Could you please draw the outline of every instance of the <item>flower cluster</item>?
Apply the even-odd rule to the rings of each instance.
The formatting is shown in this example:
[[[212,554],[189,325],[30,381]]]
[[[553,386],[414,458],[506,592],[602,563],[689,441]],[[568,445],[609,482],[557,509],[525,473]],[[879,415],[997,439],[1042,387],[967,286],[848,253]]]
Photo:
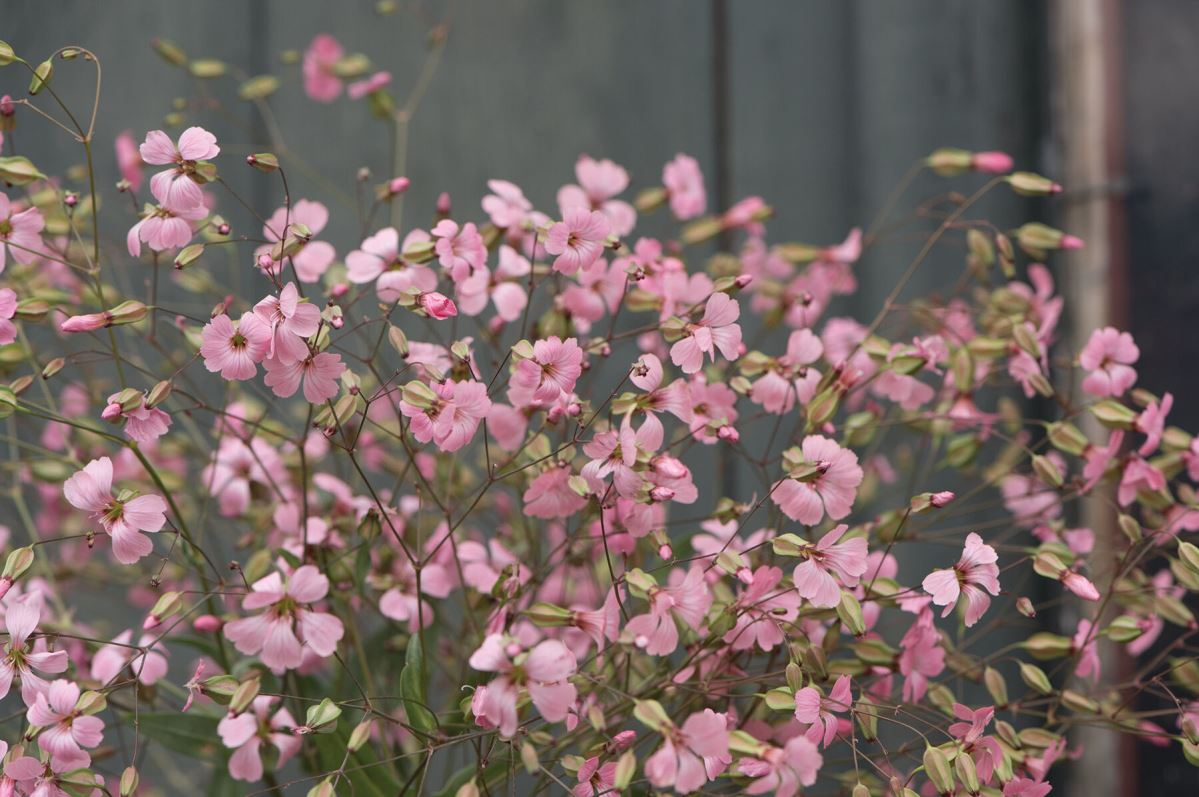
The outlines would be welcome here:
[[[437,199],[429,226],[404,226],[402,208],[420,189],[400,175],[384,180],[358,209],[352,240],[322,240],[333,210],[291,193],[289,157],[263,152],[233,163],[206,127],[117,137],[118,191],[137,193],[149,164],[152,202],[133,215],[106,200],[104,215],[127,222],[127,257],[101,247],[96,194],[83,214],[69,177],[49,178],[18,154],[0,155],[0,270],[1,414],[9,419],[14,530],[1,526],[0,612],[9,635],[0,657],[0,695],[27,724],[0,746],[0,795],[131,794],[167,777],[141,750],[157,745],[219,765],[213,792],[240,780],[312,794],[399,794],[437,782],[442,795],[569,787],[579,797],[634,790],[792,795],[812,786],[866,793],[1046,795],[1055,762],[1082,755],[1075,728],[1098,724],[1199,759],[1199,672],[1187,595],[1199,590],[1199,439],[1167,424],[1174,398],[1136,387],[1139,350],[1129,333],[1100,328],[1071,352],[1048,261],[1081,241],[1038,222],[999,232],[956,192],[928,236],[930,246],[964,241],[967,256],[952,293],[891,301],[868,323],[840,314],[838,300],[858,290],[860,258],[890,256],[888,234],[853,231],[828,246],[774,241],[770,207],[759,196],[711,209],[698,161],[677,153],[640,192],[614,160],[581,156],[568,183],[541,204],[510,179],[489,179],[476,206]],[[364,99],[385,124],[407,124],[384,73],[322,34],[298,57],[304,92],[317,103]],[[1048,196],[1058,187],[996,153],[941,149],[920,162],[929,179],[986,180],[975,196],[1001,190]],[[284,194],[283,207],[253,209],[221,175],[237,167]],[[158,41],[162,57],[199,75],[224,71]],[[238,95],[262,106],[280,83],[260,76],[240,84]],[[1146,661],[1130,683],[1108,665],[1115,646]],[[113,291],[149,283],[150,301]],[[1036,396],[1052,397],[1046,418],[1031,415]],[[141,624],[122,624],[121,592]],[[648,215],[668,234],[639,233]]]

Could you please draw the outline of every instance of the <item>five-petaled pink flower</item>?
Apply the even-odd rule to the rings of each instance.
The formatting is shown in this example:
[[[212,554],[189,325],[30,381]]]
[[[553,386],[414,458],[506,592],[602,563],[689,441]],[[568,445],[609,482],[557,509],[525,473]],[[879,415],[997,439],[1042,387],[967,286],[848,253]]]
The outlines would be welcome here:
[[[278,396],[284,398],[292,396],[303,383],[303,394],[306,401],[313,404],[322,404],[339,393],[338,378],[347,370],[339,354],[320,352],[292,362],[285,362],[278,358],[266,359],[263,364],[266,372],[264,382]]]
[[[1138,375],[1132,366],[1139,358],[1139,349],[1129,333],[1119,331],[1112,327],[1106,327],[1094,331],[1079,356],[1079,363],[1082,368],[1090,372],[1081,385],[1084,391],[1101,398],[1122,396],[1136,381]]]
[[[815,687],[807,686],[795,694],[795,720],[810,725],[805,735],[812,742],[820,742],[821,746],[826,747],[832,742],[836,735],[838,726],[837,714],[849,711],[852,704],[851,679],[847,673],[839,677],[827,697],[822,696]]]
[[[304,283],[316,283],[328,269],[336,256],[335,248],[327,241],[311,240],[328,225],[329,211],[323,203],[300,198],[291,205],[278,208],[263,225],[264,239],[274,244],[296,234],[297,224],[307,228],[304,241],[298,250],[283,258],[283,263],[274,260],[270,244],[260,247],[254,252],[258,262],[267,274],[278,277],[285,264],[290,263],[294,268],[297,278]]]
[[[985,544],[979,534],[971,532],[967,537],[963,554],[959,561],[953,568],[937,570],[927,576],[922,583],[923,589],[931,595],[933,604],[946,607],[941,616],[947,616],[953,609],[962,594],[966,599],[965,626],[973,626],[989,607],[991,600],[987,593],[996,597],[1000,592],[998,556],[994,548]]]
[[[294,734],[295,720],[286,708],[282,707],[271,716],[270,709],[277,698],[263,695],[254,699],[250,711],[239,714],[228,714],[218,725],[217,730],[225,747],[235,750],[229,761],[228,770],[233,779],[248,782],[258,782],[263,776],[263,765],[260,748],[263,742],[269,742],[277,748],[279,754],[276,766],[281,767],[302,748],[302,739]]]
[[[740,325],[736,323],[740,314],[739,303],[724,293],[716,292],[708,298],[703,316],[699,322],[685,324],[683,337],[672,345],[670,352],[672,362],[688,374],[694,374],[701,369],[705,352],[715,362],[717,348],[728,361],[736,360],[740,353],[742,334]]]
[[[609,220],[603,213],[572,205],[564,211],[563,220],[553,224],[547,234],[545,249],[548,254],[557,255],[552,267],[555,271],[568,275],[572,275],[591,266],[601,255],[611,230]]]
[[[868,567],[868,546],[865,538],[855,537],[843,542],[838,542],[848,529],[848,525],[840,524],[824,535],[816,544],[805,547],[801,554],[806,559],[794,569],[793,578],[798,594],[817,608],[833,608],[841,602],[841,588],[838,583],[847,587],[855,587]]]
[[[563,340],[555,335],[535,342],[532,346],[533,357],[523,359],[517,363],[509,384],[508,397],[513,405],[519,407],[527,406],[535,402],[546,404],[556,401],[564,395],[569,396],[573,391],[577,380],[582,373],[583,351],[574,337]]]
[[[458,282],[468,278],[473,271],[484,267],[487,253],[481,236],[474,223],[467,223],[461,227],[455,222],[449,219],[443,219],[432,229],[431,234],[435,242],[435,249],[439,262],[446,270],[453,281]]]
[[[432,406],[426,409],[404,400],[399,403],[402,414],[410,419],[410,429],[417,440],[423,443],[433,441],[442,452],[456,452],[472,439],[481,421],[491,408],[491,402],[487,395],[486,385],[473,380],[458,382],[448,380],[443,383],[433,383],[431,387],[437,397]]]
[[[124,499],[112,496],[113,468],[112,462],[107,456],[88,462],[84,469],[67,479],[63,487],[64,496],[71,505],[88,513],[111,536],[113,553],[116,559],[123,564],[132,564],[153,551],[152,541],[139,532],[156,533],[165,525],[167,504],[161,496],[145,495]]]
[[[6,194],[0,193],[0,272],[4,271],[9,255],[18,263],[28,264],[40,257],[42,246],[41,232],[46,224],[40,211],[33,206],[17,212]]]
[[[806,525],[818,524],[825,515],[834,520],[840,520],[850,513],[864,475],[855,452],[840,446],[833,440],[819,435],[809,435],[803,441],[801,447],[804,464],[815,469],[813,473],[805,473],[801,479],[786,477],[774,485],[771,497],[787,517]]]
[[[314,101],[326,103],[331,102],[340,95],[343,85],[342,79],[335,74],[334,67],[344,54],[343,46],[331,35],[322,33],[316,36],[305,51],[302,66],[305,93]]]
[[[287,283],[280,292],[279,297],[269,296],[255,304],[254,311],[269,327],[272,333],[271,341],[265,356],[278,359],[284,362],[293,362],[304,359],[310,354],[305,340],[315,334],[319,329],[321,317],[320,309],[312,303],[301,302],[295,283]]]
[[[676,617],[693,630],[699,630],[713,602],[713,597],[704,580],[702,567],[694,566],[684,575],[680,569],[672,572],[669,587],[654,586],[649,589],[647,596],[650,606],[650,612],[631,618],[626,625],[624,631],[638,647],[655,656],[669,655],[677,648],[679,636]]]
[[[142,218],[129,229],[126,236],[127,249],[132,257],[140,256],[142,242],[146,243],[153,251],[159,252],[183,247],[191,240],[193,233],[192,222],[205,218],[209,212],[203,203],[185,207],[168,203],[163,193],[168,185],[151,183],[151,190],[159,204],[155,206],[148,205]]]
[[[208,160],[217,156],[220,151],[213,134],[202,128],[193,126],[184,131],[180,136],[177,144],[162,130],[150,130],[140,148],[141,159],[148,165],[164,165],[172,167],[155,174],[150,181],[151,191],[161,204],[177,212],[188,211],[203,205],[203,193],[198,183],[193,180],[197,161]]]
[[[34,703],[26,712],[26,718],[30,725],[41,730],[37,737],[39,749],[51,756],[52,766],[59,771],[66,768],[85,767],[90,764],[90,757],[82,748],[96,748],[103,740],[104,723],[99,717],[86,715],[76,708],[81,692],[76,683],[63,679],[52,682],[46,692],[38,694]]]
[[[662,177],[672,213],[680,220],[688,220],[703,214],[706,209],[707,199],[702,173],[697,162],[693,157],[680,153],[664,166]]]
[[[525,653],[520,643],[495,632],[487,636],[468,661],[474,670],[499,673],[497,678],[475,690],[471,705],[472,712],[480,726],[497,728],[501,737],[507,739],[515,735],[518,723],[517,710],[519,691],[523,687],[546,722],[559,722],[565,720],[577,697],[577,688],[568,680],[577,670],[576,657],[564,644],[556,640],[544,640]]]
[[[65,671],[69,664],[67,651],[48,651],[42,639],[35,646],[27,643],[39,624],[43,603],[42,592],[38,589],[9,602],[6,608],[4,621],[9,635],[9,641],[0,660],[0,699],[8,694],[14,677],[19,677],[22,699],[28,707],[34,705],[38,695],[47,693],[50,683],[33,671],[50,674],[57,674]]]
[[[230,622],[224,628],[224,634],[240,652],[250,655],[260,654],[261,661],[277,673],[300,667],[303,660],[303,647],[323,658],[331,656],[344,633],[342,621],[334,615],[314,610],[310,605],[324,598],[329,590],[329,580],[313,565],[303,565],[295,570],[286,580],[276,571],[256,581],[242,603],[243,611],[267,610],[260,614]]]
[[[669,724],[660,729],[663,736],[663,745],[645,761],[644,770],[651,784],[658,789],[671,787],[680,794],[691,793],[719,775],[731,761],[729,753],[729,737],[725,715],[706,709],[690,715],[680,728]]]
[[[110,396],[101,416],[104,420],[114,423],[124,422],[124,431],[129,438],[140,443],[152,442],[167,432],[172,422],[171,416],[157,407],[146,407],[146,394],[141,394],[136,405],[127,407],[121,403],[122,393],[117,393]]]
[[[757,779],[746,788],[745,793],[751,795],[766,794],[773,791],[775,797],[796,797],[801,787],[815,785],[818,773],[823,764],[823,758],[815,744],[803,735],[795,735],[781,748],[769,746],[755,758],[743,758],[738,765],[739,773]]]
[[[259,315],[252,311],[243,314],[235,327],[228,315],[223,313],[211,319],[201,331],[202,343],[200,351],[207,369],[211,372],[219,372],[227,380],[244,380],[252,378],[256,372],[256,364],[262,361],[270,350],[273,339],[271,325]]]
[[[16,293],[8,288],[0,288],[0,345],[5,345],[14,341],[17,336],[17,329],[12,320],[16,313],[18,305],[18,298]]]

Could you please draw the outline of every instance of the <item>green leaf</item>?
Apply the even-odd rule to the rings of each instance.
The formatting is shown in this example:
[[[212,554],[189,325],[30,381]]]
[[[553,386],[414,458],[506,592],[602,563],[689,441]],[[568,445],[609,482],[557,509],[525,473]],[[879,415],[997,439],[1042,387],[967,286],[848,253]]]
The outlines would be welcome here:
[[[184,755],[205,760],[211,760],[222,757],[222,749],[217,732],[218,718],[192,713],[185,714],[176,712],[142,713],[138,718],[140,731],[144,736],[161,744],[168,749]]]
[[[404,701],[409,723],[415,730],[426,734],[437,728],[437,719],[427,706],[427,677],[419,633],[415,633],[410,636],[405,656],[405,665],[400,675],[400,694]]]

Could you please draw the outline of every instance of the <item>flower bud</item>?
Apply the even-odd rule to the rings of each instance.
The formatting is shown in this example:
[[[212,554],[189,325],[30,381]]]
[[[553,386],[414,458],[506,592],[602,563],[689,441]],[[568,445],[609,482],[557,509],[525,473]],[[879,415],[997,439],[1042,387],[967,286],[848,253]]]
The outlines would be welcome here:
[[[1005,179],[1016,193],[1025,196],[1039,197],[1052,195],[1062,192],[1062,187],[1051,180],[1031,172],[1015,172]]]
[[[1081,456],[1090,443],[1086,436],[1073,424],[1061,420],[1048,425],[1048,436],[1051,443],[1059,450],[1075,456]]]
[[[65,333],[76,333],[94,331],[110,326],[112,317],[106,312],[73,316],[60,323],[60,330]]]
[[[942,795],[948,795],[954,793],[954,777],[948,759],[943,751],[935,747],[927,746],[923,758],[925,772],[937,792]]]
[[[135,766],[129,766],[123,771],[119,781],[119,793],[120,797],[132,797],[136,792],[140,783],[140,779],[138,771]]]
[[[400,195],[406,192],[410,186],[410,179],[403,176],[393,178],[388,182],[387,187],[389,195],[393,197]]]
[[[248,709],[259,693],[261,684],[259,678],[256,677],[240,683],[232,695],[230,702],[230,710],[236,714],[242,713]]]
[[[561,627],[570,626],[574,612],[557,606],[553,604],[543,602],[533,605],[523,613],[538,627]]]
[[[1006,682],[1001,673],[991,667],[985,667],[983,677],[984,683],[997,708],[1002,709],[1008,705],[1008,695]]]
[[[41,375],[44,380],[50,379],[62,370],[65,366],[66,362],[65,358],[58,357],[49,361],[42,369]]]
[[[1032,459],[1032,466],[1034,471],[1043,482],[1056,488],[1061,488],[1064,483],[1064,479],[1058,467],[1049,459],[1042,455],[1034,455]]]
[[[452,204],[449,192],[443,192],[439,194],[436,203],[436,211],[437,215],[444,218],[449,216],[452,211]]]
[[[437,320],[443,320],[457,315],[457,308],[453,301],[439,292],[420,293],[417,304],[423,314]]]
[[[1099,601],[1100,595],[1094,584],[1088,579],[1073,570],[1067,570],[1062,573],[1060,579],[1063,585],[1072,593],[1079,597],[1089,601]]]
[[[204,253],[205,245],[201,243],[197,243],[184,247],[176,256],[174,260],[174,268],[177,270],[182,270],[196,261]]]
[[[925,162],[927,167],[937,174],[943,176],[952,176],[964,173],[972,168],[972,156],[969,151],[957,148],[940,148],[927,157]]]
[[[134,323],[143,320],[147,314],[148,309],[144,303],[134,300],[127,300],[113,308],[109,313],[111,325],[121,325]]]
[[[661,704],[655,700],[636,700],[634,708],[634,717],[640,722],[652,730],[661,732],[663,728],[671,728],[673,724]]]
[[[980,783],[974,761],[971,755],[961,751],[954,759],[954,769],[957,775],[957,779],[965,786],[968,793],[976,796],[980,791]]]
[[[330,699],[326,697],[318,704],[307,709],[306,716],[306,724],[307,732],[322,733],[329,733],[336,730],[337,721],[342,713],[342,709]]]
[[[971,166],[975,171],[994,174],[1001,174],[1009,172],[1014,166],[1013,158],[1006,153],[995,151],[974,152],[971,157]]]
[[[161,596],[143,623],[143,629],[148,630],[157,626],[165,619],[181,611],[183,607],[182,596],[180,592],[170,591]]]
[[[1045,632],[1033,634],[1028,640],[1020,644],[1035,657],[1043,660],[1063,657],[1072,653],[1073,645],[1071,638]]]
[[[1020,227],[1016,232],[1017,242],[1025,249],[1037,253],[1048,250],[1069,249],[1079,249],[1083,247],[1083,242],[1074,236],[1066,234],[1059,230],[1037,222],[1030,222]]]
[[[186,64],[188,59],[186,53],[177,45],[173,42],[168,40],[158,38],[154,38],[151,43],[152,47],[156,53],[168,63],[176,67],[180,67]]]
[[[198,617],[193,621],[192,626],[195,631],[202,633],[214,633],[222,627],[223,623],[218,617],[210,614],[206,614]]]
[[[1019,666],[1021,678],[1026,685],[1038,692],[1044,695],[1052,694],[1053,690],[1052,685],[1044,671],[1040,668],[1034,665],[1021,661]]]

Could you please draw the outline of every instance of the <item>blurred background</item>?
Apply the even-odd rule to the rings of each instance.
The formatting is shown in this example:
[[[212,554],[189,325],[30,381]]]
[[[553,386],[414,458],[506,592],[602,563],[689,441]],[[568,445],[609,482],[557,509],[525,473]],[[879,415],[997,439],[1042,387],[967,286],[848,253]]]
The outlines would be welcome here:
[[[215,119],[190,103],[183,115],[214,130],[229,156],[274,148],[310,165],[293,170],[292,199],[309,196],[328,202],[334,218],[323,236],[343,254],[359,242],[352,206],[357,171],[369,167],[376,182],[389,178],[395,145],[390,129],[357,103],[316,106],[300,90],[299,67],[281,62],[283,51],[300,50],[323,31],[393,75],[392,92],[400,104],[414,96],[404,170],[414,183],[408,199],[413,225],[426,223],[438,193],[447,190],[473,219],[487,178],[517,181],[538,207],[549,207],[580,153],[610,158],[628,168],[635,188],[656,184],[662,164],[681,151],[699,159],[715,206],[758,193],[777,209],[771,239],[838,243],[852,226],[867,225],[912,163],[939,146],[1011,152],[1019,167],[1049,175],[1066,187],[1051,203],[999,198],[984,211],[1002,227],[1036,217],[1086,239],[1086,250],[1054,261],[1054,276],[1069,298],[1065,330],[1076,337],[1105,322],[1131,329],[1141,347],[1141,386],[1177,395],[1172,421],[1183,427],[1199,427],[1199,337],[1191,329],[1199,303],[1199,281],[1191,275],[1199,248],[1199,160],[1192,155],[1199,114],[1189,79],[1199,67],[1199,4],[1186,0],[971,0],[844,0],[651,0],[564,3],[553,0],[477,0],[452,3],[273,1],[4,0],[0,36],[32,62],[69,43],[87,46],[101,58],[105,77],[97,131],[101,184],[108,189],[118,179],[110,144],[119,131],[161,127],[176,97],[221,99]],[[1195,772],[1172,750],[1121,744],[1100,735],[1087,741],[1089,755],[1071,772],[1068,794],[1195,794]],[[235,97],[236,80],[210,86],[159,60],[149,45],[154,36],[175,41],[191,58],[218,58],[248,76],[273,72],[283,85],[270,99],[271,120]],[[858,271],[862,286],[847,312],[873,316],[917,241],[900,238],[866,255]],[[56,169],[80,159],[77,144],[29,118],[12,134],[21,152]],[[276,182],[254,178],[234,161],[221,170],[260,211],[281,205]],[[83,107],[90,105],[91,78],[81,71],[61,89]],[[24,94],[25,73],[0,72],[0,93]],[[934,263],[919,276],[914,290],[935,289],[945,272]],[[912,188],[911,202],[944,190],[932,178]],[[430,33],[446,36],[440,58],[430,58]],[[130,220],[109,216],[119,236]],[[945,261],[960,269],[960,250]]]

